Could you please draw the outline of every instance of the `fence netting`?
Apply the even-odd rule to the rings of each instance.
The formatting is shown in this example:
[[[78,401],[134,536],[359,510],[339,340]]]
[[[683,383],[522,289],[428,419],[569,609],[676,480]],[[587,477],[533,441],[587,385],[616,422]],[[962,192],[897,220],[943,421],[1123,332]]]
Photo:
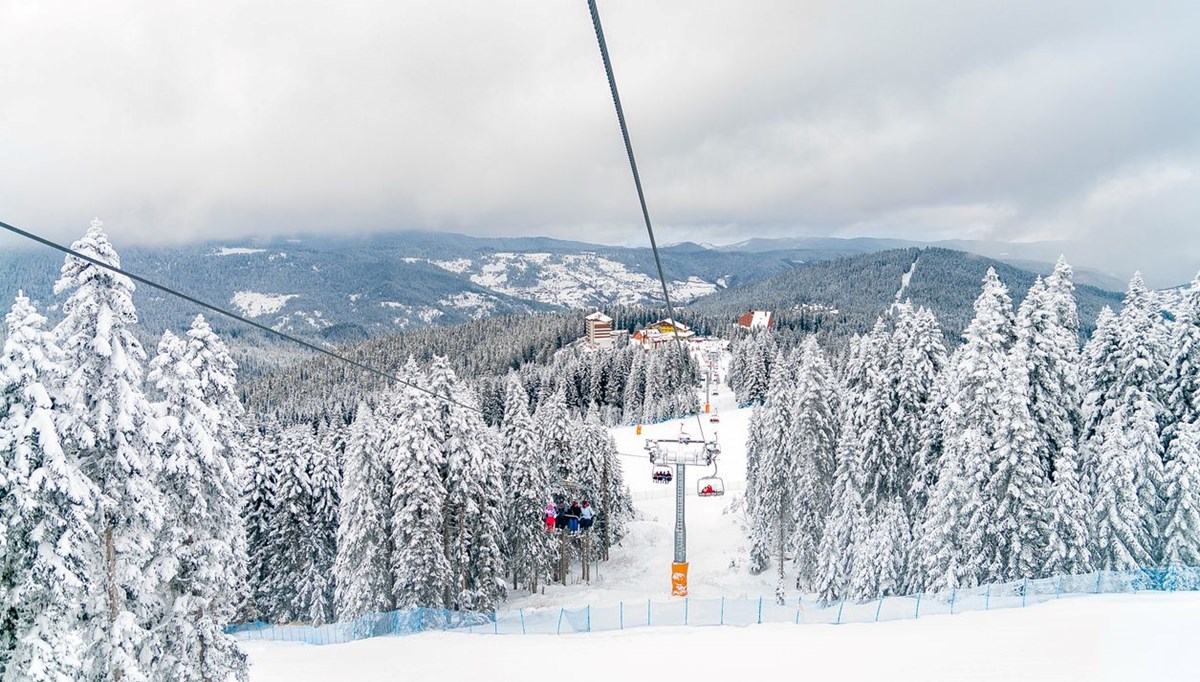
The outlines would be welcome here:
[[[1165,568],[1117,572],[1108,571],[1010,582],[932,593],[885,597],[863,601],[842,600],[829,602],[799,599],[781,605],[773,598],[676,599],[669,601],[621,602],[615,605],[511,610],[486,613],[423,608],[368,614],[349,621],[323,625],[248,623],[229,626],[226,630],[239,640],[293,641],[319,645],[343,643],[372,637],[397,636],[434,631],[501,634],[562,634],[610,631],[652,626],[745,626],[767,623],[824,624],[860,623],[915,619],[925,616],[995,609],[1019,608],[1057,599],[1092,594],[1134,593],[1145,591],[1200,591],[1200,568]]]

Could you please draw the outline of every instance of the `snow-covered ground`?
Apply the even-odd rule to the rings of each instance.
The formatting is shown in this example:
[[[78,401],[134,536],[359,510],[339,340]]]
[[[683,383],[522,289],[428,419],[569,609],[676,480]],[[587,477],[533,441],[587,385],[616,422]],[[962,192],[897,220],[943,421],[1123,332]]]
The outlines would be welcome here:
[[[251,679],[258,682],[425,680],[540,680],[576,677],[624,681],[677,680],[809,679],[814,680],[1191,680],[1198,678],[1194,638],[1200,626],[1200,593],[1144,593],[1133,595],[1104,595],[1039,604],[1030,608],[934,616],[913,621],[839,625],[766,625],[746,627],[658,628],[574,635],[502,635],[437,633],[372,639],[332,646],[254,642],[242,643],[251,656]]]
[[[1190,647],[1200,622],[1200,594],[1145,593],[1075,598],[1018,609],[977,612],[871,624],[653,628],[575,635],[511,635],[429,633],[324,646],[250,641],[243,643],[252,660],[251,678],[254,682],[320,680],[536,680],[576,674],[583,650],[587,660],[601,663],[590,675],[629,681],[673,677],[735,680],[762,673],[821,679],[1055,679],[1200,679]],[[669,600],[675,486],[654,484],[642,444],[646,437],[674,437],[683,425],[691,436],[699,435],[695,418],[644,426],[640,437],[633,426],[614,429],[624,471],[640,516],[608,560],[594,568],[591,584],[580,583],[577,569],[569,586],[552,585],[537,594],[514,593],[505,608],[608,606],[621,602]],[[772,596],[776,580],[771,571],[754,577],[743,564],[744,542],[738,514],[729,510],[745,486],[745,442],[751,410],[737,408],[731,391],[721,383],[711,401],[720,422],[700,418],[706,434],[716,433],[723,450],[718,466],[728,491],[724,497],[701,499],[695,495],[695,480],[707,470],[689,466],[687,509],[690,596],[695,598]],[[726,355],[717,374],[726,375]]]
[[[264,315],[278,312],[292,299],[298,296],[294,294],[268,294],[250,291],[239,291],[234,293],[230,303],[237,307],[247,317],[254,318]]]

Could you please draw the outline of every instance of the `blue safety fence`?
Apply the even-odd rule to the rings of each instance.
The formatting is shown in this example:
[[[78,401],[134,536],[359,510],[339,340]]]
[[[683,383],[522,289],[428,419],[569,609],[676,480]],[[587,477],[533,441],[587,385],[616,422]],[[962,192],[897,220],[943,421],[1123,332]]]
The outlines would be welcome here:
[[[435,631],[499,634],[564,634],[621,630],[649,626],[746,626],[765,623],[834,624],[879,622],[994,609],[1018,608],[1062,598],[1094,594],[1200,590],[1200,568],[1181,567],[1120,572],[1108,571],[987,585],[966,589],[855,601],[848,600],[824,602],[801,599],[781,605],[772,598],[675,599],[670,601],[625,602],[599,607],[523,609],[484,613],[422,608],[369,614],[350,621],[319,626],[258,623],[231,625],[226,631],[240,640],[292,641],[318,645],[343,643],[372,637],[397,636]]]

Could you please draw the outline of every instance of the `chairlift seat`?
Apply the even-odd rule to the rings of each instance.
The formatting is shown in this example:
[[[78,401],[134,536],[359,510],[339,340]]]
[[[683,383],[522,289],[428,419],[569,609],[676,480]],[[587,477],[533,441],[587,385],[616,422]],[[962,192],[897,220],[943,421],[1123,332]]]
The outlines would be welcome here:
[[[723,496],[725,491],[723,479],[719,477],[711,476],[698,479],[697,484],[697,492],[699,497],[708,497]]]

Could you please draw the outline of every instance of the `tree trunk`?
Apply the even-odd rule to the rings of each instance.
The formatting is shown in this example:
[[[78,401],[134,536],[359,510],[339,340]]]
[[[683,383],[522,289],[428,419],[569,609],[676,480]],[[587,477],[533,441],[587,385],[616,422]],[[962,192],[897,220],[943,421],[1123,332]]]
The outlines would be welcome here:
[[[103,535],[105,550],[105,569],[106,589],[108,602],[109,630],[109,637],[113,636],[112,629],[120,613],[120,588],[117,577],[115,544],[113,527],[106,515],[102,519]],[[113,681],[119,682],[123,676],[123,670],[115,666],[112,670]]]

